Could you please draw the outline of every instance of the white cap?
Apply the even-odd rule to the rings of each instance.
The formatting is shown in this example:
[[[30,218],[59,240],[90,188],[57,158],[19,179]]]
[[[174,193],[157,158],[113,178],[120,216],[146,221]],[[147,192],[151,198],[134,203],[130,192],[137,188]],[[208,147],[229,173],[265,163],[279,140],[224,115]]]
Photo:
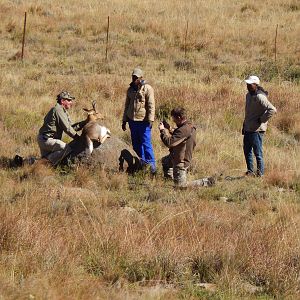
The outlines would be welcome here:
[[[143,77],[143,71],[139,68],[135,68],[132,73],[132,75],[139,77],[137,78]]]
[[[260,80],[259,77],[252,75],[250,76],[244,81],[248,84],[255,84],[259,85],[260,84]]]

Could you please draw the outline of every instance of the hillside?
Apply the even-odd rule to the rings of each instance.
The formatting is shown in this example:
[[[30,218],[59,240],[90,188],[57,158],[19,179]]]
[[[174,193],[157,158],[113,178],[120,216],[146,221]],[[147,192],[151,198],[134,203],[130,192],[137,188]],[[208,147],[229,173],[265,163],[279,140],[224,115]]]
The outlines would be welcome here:
[[[297,0],[240,1],[222,0],[109,1],[0,0],[0,131],[2,137],[0,141],[0,299],[245,299],[300,298],[300,244],[300,157],[299,152],[300,130],[300,43],[300,6]],[[56,96],[61,90],[69,90],[77,99],[71,112],[72,120],[77,121],[86,118],[82,109],[95,100],[105,117],[104,123],[116,136],[130,143],[129,131],[122,132],[121,122],[126,90],[130,82],[132,69],[138,65],[145,71],[145,77],[154,88],[156,101],[156,120],[153,127],[153,144],[159,168],[157,177],[152,181],[147,174],[140,173],[134,177],[81,167],[72,170],[54,169],[44,166],[7,169],[4,162],[16,154],[26,157],[39,155],[36,137],[44,116],[54,104]],[[191,179],[223,174],[214,187],[174,191],[171,182],[163,182],[160,158],[169,153],[160,140],[157,122],[176,105],[186,106],[190,119],[197,125],[198,134]],[[246,170],[243,154],[241,128],[243,120],[246,86],[242,79],[251,74],[258,75],[278,112],[269,125],[264,142],[266,173],[265,178],[225,179],[241,176]],[[24,61],[20,60],[24,15],[27,11],[27,27]],[[108,15],[110,22],[107,61],[105,57],[107,21]],[[203,283],[211,283],[210,289],[203,287]]]

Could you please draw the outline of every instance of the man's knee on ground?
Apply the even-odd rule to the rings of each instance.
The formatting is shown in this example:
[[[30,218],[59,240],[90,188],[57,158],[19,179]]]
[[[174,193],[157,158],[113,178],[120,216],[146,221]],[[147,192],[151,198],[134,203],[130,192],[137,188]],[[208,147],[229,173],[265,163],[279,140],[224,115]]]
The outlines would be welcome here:
[[[181,165],[178,165],[173,167],[173,177],[175,185],[182,186],[186,186],[187,182],[187,172],[185,167]]]

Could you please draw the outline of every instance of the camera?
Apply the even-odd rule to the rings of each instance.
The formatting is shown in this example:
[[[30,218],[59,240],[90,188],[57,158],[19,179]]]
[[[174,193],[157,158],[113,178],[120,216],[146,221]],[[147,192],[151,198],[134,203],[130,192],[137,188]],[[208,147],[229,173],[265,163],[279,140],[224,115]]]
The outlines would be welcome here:
[[[167,119],[164,119],[160,122],[163,124],[165,128],[169,129],[170,127],[169,123],[165,120]]]

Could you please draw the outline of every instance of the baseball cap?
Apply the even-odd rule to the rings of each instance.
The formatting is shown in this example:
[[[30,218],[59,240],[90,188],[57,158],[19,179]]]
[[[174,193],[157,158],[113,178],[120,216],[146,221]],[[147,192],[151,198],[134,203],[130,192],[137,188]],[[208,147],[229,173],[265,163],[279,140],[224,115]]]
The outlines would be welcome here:
[[[68,100],[73,100],[76,98],[70,94],[70,93],[66,91],[62,91],[61,93],[57,95],[57,100],[65,99]]]
[[[250,76],[244,81],[248,84],[255,84],[259,85],[260,84],[260,80],[259,77],[255,76],[256,75],[252,75]]]
[[[139,68],[135,68],[132,73],[132,76],[137,76],[138,78],[143,77],[143,71]]]

